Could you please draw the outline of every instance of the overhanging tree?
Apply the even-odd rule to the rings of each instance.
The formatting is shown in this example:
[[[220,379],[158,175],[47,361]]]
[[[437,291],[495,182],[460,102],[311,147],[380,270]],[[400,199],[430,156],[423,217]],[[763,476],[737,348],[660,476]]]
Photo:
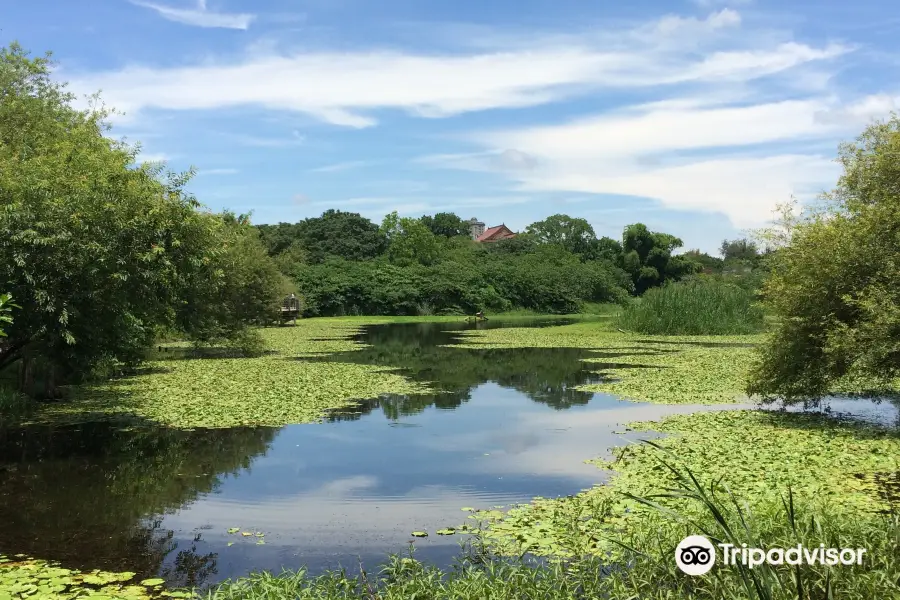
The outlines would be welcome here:
[[[85,374],[104,361],[139,363],[159,326],[186,322],[204,311],[192,310],[191,297],[217,297],[227,283],[226,223],[221,216],[202,211],[199,202],[184,191],[191,174],[163,173],[163,166],[134,166],[138,149],[104,136],[109,112],[96,104],[84,111],[72,107],[74,96],[65,92],[64,85],[51,80],[49,56],[32,59],[18,44],[0,50],[0,280],[23,307],[0,342],[0,369],[21,360],[23,385],[28,385],[34,364],[45,363],[48,394],[56,395],[55,382]]]
[[[855,142],[841,145],[838,157],[844,171],[834,191],[823,196],[821,206],[801,217],[791,204],[783,207],[779,226],[763,232],[760,237],[773,252],[768,259],[772,272],[764,287],[766,299],[779,320],[772,338],[763,348],[751,373],[748,392],[767,398],[780,398],[791,401],[818,397],[835,389],[864,390],[895,386],[900,370],[900,116],[893,114],[890,119],[870,125]]]

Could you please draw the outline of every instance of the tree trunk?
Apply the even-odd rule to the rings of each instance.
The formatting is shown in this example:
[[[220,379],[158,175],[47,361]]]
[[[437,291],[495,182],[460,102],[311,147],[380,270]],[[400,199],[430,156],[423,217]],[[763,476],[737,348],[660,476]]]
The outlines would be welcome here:
[[[62,393],[57,384],[57,369],[55,365],[50,365],[47,370],[45,388],[45,395],[48,399],[57,400],[62,398]]]
[[[19,391],[24,394],[30,397],[33,396],[34,388],[33,359],[23,357],[19,365]]]

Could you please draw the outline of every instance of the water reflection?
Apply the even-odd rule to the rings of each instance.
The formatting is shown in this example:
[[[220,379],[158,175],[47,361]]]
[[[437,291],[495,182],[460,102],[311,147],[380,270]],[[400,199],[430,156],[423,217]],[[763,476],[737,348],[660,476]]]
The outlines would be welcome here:
[[[263,454],[275,435],[274,429],[237,429],[225,431],[177,431],[105,422],[60,427],[39,424],[0,432],[0,550],[56,559],[78,567],[136,571],[147,576],[163,572],[170,581],[186,584],[199,584],[216,572],[216,555],[199,549],[193,539],[179,539],[163,525],[164,515],[216,489],[229,477],[248,467],[253,457]]]
[[[453,410],[471,399],[471,389],[489,381],[519,392],[532,400],[559,410],[588,404],[595,394],[575,389],[580,386],[609,380],[608,370],[616,368],[640,368],[644,365],[625,365],[613,361],[618,356],[655,355],[661,352],[644,348],[619,352],[599,351],[576,348],[534,348],[478,349],[453,347],[461,338],[461,332],[475,328],[476,324],[456,323],[404,323],[366,327],[355,339],[369,346],[361,350],[293,360],[340,362],[378,365],[397,369],[406,377],[432,385],[440,390],[442,394],[408,397],[390,396],[361,403],[358,407],[334,412],[330,420],[351,420],[380,408],[388,419],[396,419],[403,415],[417,414],[429,406]],[[523,325],[518,322],[492,321],[477,324],[478,329]],[[566,324],[564,319],[522,323],[533,327]],[[588,364],[582,361],[587,358],[602,358],[605,362]]]

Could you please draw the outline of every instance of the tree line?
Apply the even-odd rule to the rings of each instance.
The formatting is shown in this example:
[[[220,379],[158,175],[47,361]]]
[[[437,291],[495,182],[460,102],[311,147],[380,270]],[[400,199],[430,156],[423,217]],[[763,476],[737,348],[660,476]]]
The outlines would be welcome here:
[[[379,225],[356,213],[329,209],[319,216],[292,223],[257,225],[268,254],[303,293],[305,316],[329,316],[355,314],[397,315],[420,314],[472,314],[478,310],[499,311],[522,309],[553,313],[577,313],[586,302],[620,303],[651,288],[704,272],[725,273],[738,262],[752,270],[759,266],[755,244],[746,240],[723,243],[724,256],[721,260],[698,251],[675,255],[684,242],[673,235],[651,231],[641,223],[625,226],[621,240],[598,236],[585,219],[558,214],[531,224],[516,237],[483,244],[471,239],[468,223],[455,214],[446,212],[414,218],[388,214]]]

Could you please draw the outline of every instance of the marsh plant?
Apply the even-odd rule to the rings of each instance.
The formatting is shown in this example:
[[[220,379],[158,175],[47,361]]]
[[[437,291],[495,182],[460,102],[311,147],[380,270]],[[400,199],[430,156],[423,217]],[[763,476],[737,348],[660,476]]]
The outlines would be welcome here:
[[[662,287],[648,290],[639,301],[626,306],[619,320],[619,326],[623,329],[645,334],[664,335],[730,335],[749,334],[761,332],[764,326],[764,314],[762,308],[757,305],[753,292],[732,284],[705,278],[698,278],[687,281],[668,284]]]
[[[659,467],[673,478],[674,485],[653,495],[624,495],[647,509],[647,514],[625,538],[616,542],[624,551],[623,562],[631,567],[619,570],[607,580],[611,597],[672,598],[679,597],[702,598],[804,599],[821,598],[892,598],[900,589],[900,516],[895,512],[863,514],[851,519],[826,502],[799,504],[790,487],[783,492],[777,502],[758,504],[751,510],[749,503],[740,499],[721,481],[704,482],[690,469],[679,465],[675,456],[657,444],[647,441],[660,452]],[[860,565],[827,566],[822,564],[776,565],[763,564],[752,568],[742,563],[723,565],[721,558],[707,575],[698,577],[685,576],[676,566],[674,556],[678,541],[689,535],[704,535],[715,545],[730,544],[737,548],[788,549],[801,545],[806,548],[866,548],[865,561]]]

